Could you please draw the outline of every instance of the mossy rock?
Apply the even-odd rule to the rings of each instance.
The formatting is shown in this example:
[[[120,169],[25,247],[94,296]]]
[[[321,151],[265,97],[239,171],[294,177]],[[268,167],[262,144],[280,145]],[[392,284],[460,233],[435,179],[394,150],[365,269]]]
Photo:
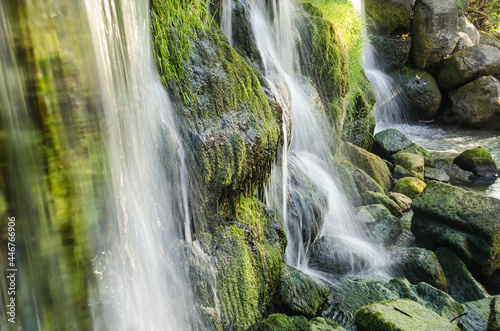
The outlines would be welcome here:
[[[310,331],[330,331],[334,330],[343,331],[346,330],[340,326],[335,322],[329,319],[328,319],[321,317],[317,317],[310,320]]]
[[[394,172],[396,178],[410,177],[414,177],[423,180],[424,178],[424,157],[418,154],[406,153],[401,152],[397,153],[396,160],[396,164]]]
[[[364,3],[369,29],[369,31],[375,34],[382,35],[392,35],[406,33],[410,31],[411,14],[414,1],[406,0],[369,0]],[[387,10],[388,7],[392,10]]]
[[[450,181],[450,177],[448,175],[445,170],[441,169],[426,167],[424,170],[424,177],[425,179],[439,181],[447,183]]]
[[[272,314],[265,318],[259,325],[258,330],[263,331],[290,331],[294,330],[299,331],[310,331],[308,320],[303,316],[289,316],[282,314]]]
[[[488,321],[487,330],[486,328],[487,331],[500,330],[500,296],[496,296],[492,298],[490,305],[490,313]]]
[[[401,217],[403,212],[400,205],[388,196],[382,193],[374,192],[368,192],[370,191],[361,193],[361,198],[364,205],[369,205],[378,204],[382,205],[388,209],[392,215],[397,217]]]
[[[302,272],[290,266],[283,264],[280,283],[275,301],[280,305],[273,305],[275,309],[280,310],[290,315],[303,315],[311,317],[315,315],[323,303],[325,303],[330,292],[329,288],[323,283]]]
[[[449,177],[452,182],[466,183],[470,183],[473,177],[473,173],[462,169],[448,160],[444,159],[437,159],[434,164],[434,167],[437,169],[444,170]]]
[[[486,330],[490,313],[490,305],[492,298],[487,298],[479,300],[464,303],[465,311],[468,314],[461,317],[460,316],[460,320],[463,330]]]
[[[484,299],[488,294],[482,285],[476,281],[468,270],[464,262],[459,259],[451,250],[442,247],[436,250],[436,255],[443,269],[448,284],[447,293],[459,302],[463,303],[469,301],[474,301]]]
[[[413,202],[412,207],[415,213],[412,223],[412,230],[416,237],[429,247],[446,247],[450,249],[465,262],[468,267],[476,273],[490,275],[500,267],[500,200],[465,190],[461,188],[434,181],[429,181],[425,190]]]
[[[355,316],[355,320],[356,330],[363,331],[381,330],[394,331],[441,330],[459,330],[459,328],[440,316],[416,302],[408,299],[400,299],[400,300],[377,303],[364,307],[357,312]]]
[[[218,227],[211,233],[200,233],[195,236],[202,248],[212,259],[216,274],[216,290],[220,308],[220,321],[223,329],[246,329],[258,322],[278,287],[281,276],[281,271],[286,243],[284,233],[279,221],[273,213],[266,209],[262,203],[254,198],[246,198],[242,197],[236,207],[236,211],[232,223]]]
[[[402,213],[404,213],[410,210],[411,206],[412,199],[405,195],[401,193],[393,192],[389,192],[387,196],[397,204],[400,209]],[[398,215],[392,214],[394,215],[399,217]]]
[[[447,291],[447,280],[437,257],[434,252],[422,248],[414,247],[408,248],[396,248],[391,251],[392,261],[391,269],[394,274],[407,278],[412,284],[417,284],[421,282],[427,283],[443,291]]]
[[[404,194],[414,200],[424,189],[426,185],[423,181],[417,178],[413,177],[406,177],[398,180],[394,188],[395,192]]]
[[[434,161],[432,157],[425,148],[416,143],[412,143],[410,146],[398,152],[392,156],[392,160],[396,159],[398,154],[401,153],[408,153],[420,155],[425,158],[424,159],[425,165],[427,167],[431,167],[434,165]]]
[[[346,142],[342,144],[342,148],[343,154],[347,156],[350,161],[356,166],[364,171],[369,175],[380,185],[385,189],[388,190],[392,187],[391,173],[388,167],[382,159],[376,155],[350,143]]]
[[[363,228],[367,230],[368,236],[374,243],[383,246],[389,246],[393,244],[398,236],[401,234],[401,225],[396,217],[392,215],[388,209],[382,205],[377,204],[365,206],[356,208],[356,219]]]
[[[374,148],[376,153],[380,156],[392,162],[392,156],[396,153],[410,147],[412,143],[403,133],[396,129],[390,128],[383,131],[379,132],[374,136],[375,142]]]
[[[407,61],[410,53],[412,38],[408,35],[390,35],[388,36],[370,36],[369,40],[375,49],[376,53],[383,61],[379,61],[378,64],[383,72],[390,73],[396,70],[402,69],[404,65]]]
[[[497,167],[490,153],[483,147],[479,146],[479,147],[472,149],[467,150],[463,152],[452,161],[461,168],[469,171],[473,172],[475,176],[479,176],[492,177],[496,175],[497,171]]]

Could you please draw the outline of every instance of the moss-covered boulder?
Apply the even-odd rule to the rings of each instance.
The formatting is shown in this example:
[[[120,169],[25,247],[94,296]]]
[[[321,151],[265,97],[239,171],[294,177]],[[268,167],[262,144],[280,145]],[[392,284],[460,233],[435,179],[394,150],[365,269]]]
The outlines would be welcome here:
[[[350,201],[357,205],[367,202],[360,195],[360,193],[367,192],[382,194],[384,193],[384,189],[371,177],[364,171],[346,160],[336,161],[336,168],[345,191]]]
[[[303,316],[289,316],[282,314],[271,314],[266,318],[262,321],[259,324],[258,330],[263,331],[289,331],[293,330],[300,331],[310,331],[308,320]]]
[[[297,315],[314,316],[323,303],[325,303],[330,293],[329,288],[323,283],[300,271],[290,266],[283,264],[280,283],[276,297],[273,301],[275,303],[273,306],[275,310],[284,312],[290,315]]]
[[[450,54],[451,54],[457,42],[458,36],[458,10],[454,0],[443,0],[439,1],[429,0],[417,0],[415,4],[412,25],[413,42],[412,45],[412,61],[418,68],[425,69],[431,69]]]
[[[445,60],[437,75],[437,79],[440,86],[446,90],[451,90],[470,82],[482,76],[488,76],[493,74],[500,66],[500,49],[487,45],[476,45],[455,53]]]
[[[448,175],[445,170],[441,169],[433,168],[426,167],[424,170],[424,178],[428,180],[432,180],[439,181],[447,183],[450,181],[450,177]]]
[[[398,219],[390,213],[388,209],[382,205],[378,204],[370,205],[356,208],[356,219],[360,225],[362,225],[367,231],[369,237],[373,242],[382,246],[389,246],[395,243],[396,238],[401,234],[402,229]]]
[[[380,185],[385,189],[388,190],[392,187],[391,173],[388,167],[382,159],[376,155],[365,150],[350,143],[346,142],[342,144],[342,148],[343,154],[347,156],[351,163],[364,171],[368,174]]]
[[[483,76],[457,89],[450,92],[449,95],[452,101],[453,105],[452,109],[458,120],[471,127],[492,129],[500,127],[500,104],[497,102],[500,95],[500,83],[494,76]]]
[[[406,66],[400,70],[391,74],[394,79],[402,88],[414,112],[425,117],[433,117],[438,111],[441,104],[442,98],[438,85],[433,76],[424,70]]]
[[[447,293],[456,300],[462,303],[469,301],[473,301],[483,299],[488,295],[484,287],[475,280],[463,262],[449,249],[441,247],[442,248],[437,249],[435,253],[444,272],[448,284]]]
[[[424,162],[426,167],[432,167],[434,164],[434,160],[427,150],[418,144],[413,142],[410,146],[396,153],[392,156],[392,160],[396,160],[398,153],[407,153],[416,154],[421,156],[424,157]]]
[[[488,321],[487,330],[486,328],[487,331],[500,330],[500,296],[496,296],[491,300],[490,307],[490,313]]]
[[[424,178],[424,157],[418,154],[406,153],[401,153],[396,154],[396,162],[394,172],[396,178],[410,177],[414,177],[423,180]]]
[[[445,275],[437,257],[434,252],[422,248],[414,247],[409,248],[396,248],[391,251],[391,259],[392,263],[391,268],[392,272],[396,275],[407,278],[412,284],[417,284],[421,282],[427,283],[445,292],[447,288],[447,281]]]
[[[310,326],[310,331],[329,331],[336,330],[341,331],[346,330],[340,326],[335,322],[329,319],[328,319],[321,317],[317,317],[312,319],[311,319],[309,324]]]
[[[375,142],[374,148],[376,153],[380,156],[390,161],[393,154],[410,147],[412,143],[403,133],[396,129],[390,128],[383,131],[377,133],[374,137]]]
[[[355,320],[356,330],[362,331],[383,330],[392,331],[443,330],[461,330],[455,325],[454,325],[444,318],[414,301],[407,299],[400,299],[400,300],[377,303],[362,308],[355,314]]]
[[[414,200],[424,189],[426,185],[423,181],[417,178],[413,177],[405,177],[398,180],[394,188],[395,192],[404,194]]]
[[[463,304],[465,308],[466,315],[460,317],[460,320],[463,330],[486,330],[490,313],[490,308],[491,298],[487,298],[479,300],[467,302]]]
[[[469,191],[436,181],[429,181],[425,190],[412,202],[412,207],[415,212],[412,223],[412,230],[417,239],[429,246],[436,248],[440,246],[449,248],[468,265],[473,272],[486,275],[490,275],[500,267],[500,200]]]
[[[479,147],[472,149],[467,150],[463,152],[452,161],[461,168],[469,171],[473,172],[475,176],[480,176],[491,177],[495,176],[497,172],[497,168],[496,164],[491,155],[485,148],[479,146]]]
[[[434,164],[435,169],[444,170],[449,177],[452,182],[465,183],[470,183],[473,178],[473,173],[462,169],[448,160],[444,159],[437,159]]]
[[[361,198],[364,205],[370,205],[377,204],[382,205],[389,210],[391,214],[397,217],[401,217],[403,212],[400,205],[389,196],[382,193],[368,191],[361,194]]]
[[[204,252],[211,258],[216,278],[216,290],[220,313],[219,318],[223,329],[246,329],[260,320],[261,316],[277,289],[281,278],[281,271],[286,241],[284,233],[279,221],[274,214],[267,210],[263,204],[255,199],[241,198],[237,206],[231,223],[215,228],[212,233],[200,233],[195,236]]]
[[[407,61],[410,53],[412,38],[406,34],[404,35],[376,36],[371,36],[370,41],[374,48],[378,57],[384,60],[377,62],[381,70],[388,73],[401,69]]]
[[[368,0],[364,3],[369,29],[373,33],[380,35],[392,35],[402,33],[406,33],[410,31],[410,23],[412,10],[415,0]]]
[[[393,192],[388,192],[388,197],[395,202],[403,213],[409,211],[411,207],[411,205],[412,199],[405,195],[401,193]],[[393,214],[393,215],[398,216],[398,215]]]

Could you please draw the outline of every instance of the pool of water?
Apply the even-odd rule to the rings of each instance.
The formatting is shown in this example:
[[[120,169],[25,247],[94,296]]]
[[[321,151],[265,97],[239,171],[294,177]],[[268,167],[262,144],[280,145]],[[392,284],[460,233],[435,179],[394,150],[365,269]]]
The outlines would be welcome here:
[[[428,150],[431,155],[435,158],[442,158],[452,160],[463,151],[480,146],[486,148],[491,154],[498,167],[500,167],[500,139],[497,132],[489,131],[483,131],[452,127],[443,127],[436,125],[419,124],[415,125],[401,124],[381,124],[376,126],[376,133],[390,127],[395,128],[402,132],[412,141],[417,143]],[[467,188],[500,199],[500,179],[493,184],[488,186],[476,184],[467,186]]]

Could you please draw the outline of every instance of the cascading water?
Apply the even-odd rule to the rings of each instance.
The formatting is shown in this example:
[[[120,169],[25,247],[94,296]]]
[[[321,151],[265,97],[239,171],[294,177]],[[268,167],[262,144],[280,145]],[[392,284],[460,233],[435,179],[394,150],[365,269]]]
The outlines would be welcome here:
[[[328,128],[322,123],[327,123],[315,97],[315,91],[308,83],[300,79],[298,58],[295,36],[297,25],[293,18],[299,11],[294,2],[285,0],[267,2],[255,0],[250,3],[250,18],[257,45],[262,57],[268,81],[284,111],[284,123],[289,123],[285,115],[291,113],[293,127],[289,155],[287,159],[287,152],[282,152],[283,172],[277,166],[273,171],[266,196],[268,203],[277,210],[282,210],[288,242],[285,257],[286,263],[308,272],[314,272],[308,268],[309,255],[314,242],[320,236],[334,237],[354,249],[353,243],[363,242],[363,249],[358,250],[370,264],[366,269],[374,268],[382,265],[382,255],[363,238],[363,234],[356,223],[348,203],[333,174],[336,173],[328,159],[333,155],[329,140]],[[339,258],[348,263],[354,260],[352,251],[347,250]],[[355,271],[356,267],[352,262],[351,269]]]
[[[20,3],[14,1],[0,3],[0,36],[0,122],[6,135],[1,136],[6,171],[0,177],[1,186],[6,187],[8,208],[0,211],[16,217],[18,286],[17,300],[19,319],[23,329],[64,330],[77,329],[116,330],[187,330],[201,327],[184,267],[180,264],[176,253],[182,250],[183,243],[191,241],[182,142],[176,130],[168,97],[155,72],[150,38],[148,1],[91,0],[85,1],[27,1]],[[6,301],[6,285],[2,278],[2,310]],[[8,323],[2,319],[0,326],[4,329]],[[8,264],[2,254],[2,268]]]

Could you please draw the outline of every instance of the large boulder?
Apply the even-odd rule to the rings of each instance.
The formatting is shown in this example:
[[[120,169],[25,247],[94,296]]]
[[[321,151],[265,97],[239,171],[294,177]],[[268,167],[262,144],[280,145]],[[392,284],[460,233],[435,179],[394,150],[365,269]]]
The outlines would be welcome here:
[[[273,300],[273,307],[275,311],[283,312],[292,315],[297,315],[314,316],[320,307],[327,299],[330,292],[329,288],[323,283],[300,271],[290,266],[283,264],[282,268],[281,279],[277,294]]]
[[[449,93],[451,99],[453,104],[453,111],[458,119],[471,126],[479,128],[497,128],[500,124],[500,104],[498,101],[500,97],[500,82],[495,78],[491,76],[486,76],[478,79]]]
[[[481,300],[471,301],[467,302],[463,304],[465,308],[466,315],[460,317],[460,320],[463,330],[472,330],[470,331],[479,330],[486,330],[489,316],[490,314],[490,308],[491,298],[486,298]]]
[[[415,4],[412,25],[413,40],[412,49],[412,58],[413,62],[418,68],[425,69],[431,68],[447,57],[454,49],[458,39],[458,10],[454,0],[417,0]]]
[[[447,281],[447,293],[459,302],[463,303],[469,301],[473,301],[483,299],[488,295],[483,286],[476,281],[466,267],[463,261],[461,261],[451,250],[441,247],[436,250],[435,254],[437,257],[441,266]]]
[[[477,274],[490,275],[500,267],[500,200],[465,190],[461,188],[430,180],[425,190],[412,202],[412,208],[415,212],[412,223],[412,230],[418,240],[430,248],[445,247],[449,248],[458,256]]]
[[[447,175],[452,182],[465,183],[470,183],[474,176],[472,172],[464,170],[459,167],[448,160],[444,159],[436,159],[434,165],[434,167],[439,170],[444,170]],[[446,180],[436,179],[435,180],[444,181]],[[446,177],[442,177],[443,179]]]
[[[463,152],[452,161],[461,168],[465,170],[468,170],[473,172],[475,176],[491,177],[495,176],[497,172],[497,168],[496,164],[491,155],[485,148],[479,146],[479,147],[472,149],[467,150]]]
[[[427,283],[445,292],[447,288],[447,280],[440,264],[434,252],[422,248],[414,247],[409,248],[396,248],[391,251],[391,260],[392,262],[391,269],[394,274],[401,277],[405,277],[410,283],[415,284],[422,282]]]
[[[391,173],[388,167],[384,161],[378,156],[352,144],[345,141],[342,145],[343,154],[347,156],[351,162],[353,164],[364,171],[369,175],[380,185],[385,189],[388,190],[392,187]]]
[[[500,49],[487,45],[476,45],[462,50],[453,54],[443,62],[443,64],[438,73],[437,78],[439,84],[443,89],[448,90],[456,88],[472,81],[482,76],[488,76],[494,74],[500,66]]]
[[[384,194],[384,189],[371,177],[364,171],[355,166],[347,160],[336,161],[336,168],[345,191],[350,201],[353,201],[357,206],[366,202],[360,197],[360,193],[365,193],[369,192],[374,193]]]
[[[392,35],[400,33],[405,33],[410,31],[410,25],[412,9],[415,2],[415,0],[367,0],[365,3],[365,8],[369,29],[372,32],[379,35]]]
[[[434,161],[432,157],[425,148],[424,148],[416,143],[412,143],[410,146],[392,155],[392,161],[395,160],[400,153],[409,153],[419,155],[423,157],[424,158],[424,162],[426,167],[431,167],[434,165]]]
[[[428,180],[432,180],[444,182],[448,183],[450,181],[450,177],[448,175],[445,170],[434,168],[426,167],[424,171],[424,178]]]
[[[416,154],[408,153],[398,153],[396,158],[396,162],[394,172],[396,178],[411,177],[415,177],[421,180],[425,179],[424,178],[424,157],[420,155]]]
[[[402,208],[399,201],[396,201],[388,195],[381,193],[368,191],[361,193],[361,198],[364,205],[368,205],[377,204],[382,205],[389,210],[391,214],[397,217],[402,217]],[[390,194],[394,192],[389,192]]]
[[[371,36],[370,38],[371,44],[375,50],[378,58],[383,59],[383,61],[379,61],[378,64],[381,70],[388,73],[402,68],[408,59],[411,47],[411,37],[404,35],[398,35],[396,36]]]
[[[403,331],[450,330],[456,331],[460,330],[457,326],[453,324],[448,320],[442,317],[418,303],[408,299],[402,299],[395,301],[388,301],[369,305],[362,308],[355,314],[355,320],[356,330],[363,331],[373,331],[371,330],[390,331],[394,330]]]
[[[401,193],[411,198],[411,199],[415,199],[424,189],[426,185],[423,181],[417,178],[413,177],[405,177],[398,180],[394,188],[394,192]]]
[[[411,106],[416,113],[428,117],[433,117],[438,112],[442,99],[440,90],[433,76],[424,70],[412,68],[407,66],[391,75],[394,79],[402,88]]]
[[[371,240],[375,243],[382,246],[389,246],[394,244],[396,239],[402,233],[401,225],[398,219],[390,213],[388,209],[382,205],[377,204],[356,208],[356,219],[363,228],[367,230],[367,233]]]
[[[401,132],[396,129],[390,128],[383,131],[377,133],[374,137],[375,149],[376,153],[387,160],[392,161],[391,157],[394,154],[411,146],[412,142]]]

